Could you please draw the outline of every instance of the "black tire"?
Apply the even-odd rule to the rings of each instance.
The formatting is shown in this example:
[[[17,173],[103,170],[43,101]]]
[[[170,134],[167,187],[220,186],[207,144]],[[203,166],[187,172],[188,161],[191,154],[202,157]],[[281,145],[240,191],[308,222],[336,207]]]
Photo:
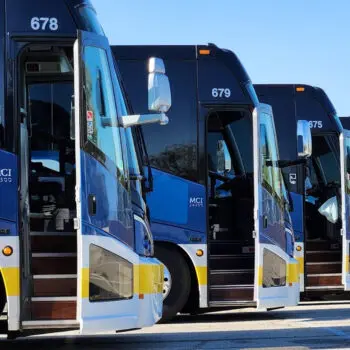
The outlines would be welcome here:
[[[3,311],[6,304],[6,294],[3,282],[2,276],[0,274],[0,315],[1,315]]]
[[[172,283],[170,291],[163,303],[163,315],[160,322],[167,322],[176,316],[176,314],[182,310],[188,300],[191,288],[191,277],[189,267],[186,261],[182,255],[175,247],[171,247],[160,245],[156,245],[155,250],[155,256],[166,266],[170,273],[172,281]]]

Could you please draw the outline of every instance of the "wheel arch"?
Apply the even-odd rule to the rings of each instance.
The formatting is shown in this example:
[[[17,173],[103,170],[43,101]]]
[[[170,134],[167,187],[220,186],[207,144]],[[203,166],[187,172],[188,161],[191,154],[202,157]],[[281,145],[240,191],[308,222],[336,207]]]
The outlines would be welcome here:
[[[192,312],[199,308],[199,284],[194,262],[190,256],[187,251],[177,244],[172,242],[166,241],[155,241],[155,250],[157,245],[170,248],[175,248],[182,256],[185,260],[188,266],[190,271],[191,283],[191,287],[190,294],[186,303],[182,311],[187,313],[188,312]]]

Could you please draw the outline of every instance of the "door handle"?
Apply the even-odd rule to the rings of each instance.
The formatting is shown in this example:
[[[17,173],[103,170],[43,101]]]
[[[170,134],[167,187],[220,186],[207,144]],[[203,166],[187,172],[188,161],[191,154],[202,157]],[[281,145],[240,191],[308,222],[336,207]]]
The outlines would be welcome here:
[[[267,228],[268,226],[268,218],[265,214],[263,217],[263,228]]]
[[[88,198],[88,207],[89,215],[93,215],[92,216],[96,215],[97,209],[96,196],[91,194],[90,194]]]

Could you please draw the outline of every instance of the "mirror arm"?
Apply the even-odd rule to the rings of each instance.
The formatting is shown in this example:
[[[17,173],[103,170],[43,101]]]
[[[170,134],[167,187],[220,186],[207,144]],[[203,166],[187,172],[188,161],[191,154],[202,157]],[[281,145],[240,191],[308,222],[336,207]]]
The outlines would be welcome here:
[[[146,178],[142,175],[137,175],[131,174],[133,175],[129,175],[129,179],[133,181],[144,181],[145,179]]]
[[[120,121],[121,127],[126,128],[138,125],[142,125],[158,123],[161,125],[167,125],[169,121],[169,120],[165,113],[160,113],[156,114],[152,114],[132,115],[122,116],[120,117]]]

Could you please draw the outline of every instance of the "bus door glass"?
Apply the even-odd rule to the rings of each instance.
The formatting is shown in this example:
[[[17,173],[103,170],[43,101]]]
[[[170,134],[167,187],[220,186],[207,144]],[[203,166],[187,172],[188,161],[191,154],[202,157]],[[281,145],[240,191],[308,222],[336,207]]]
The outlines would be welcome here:
[[[80,32],[74,47],[74,103],[75,125],[76,177],[76,190],[77,212],[76,226],[78,237],[78,307],[77,312],[81,333],[95,333],[101,331],[135,328],[138,315],[139,298],[135,296],[134,286],[137,290],[139,285],[134,285],[134,274],[140,259],[133,249],[133,226],[131,204],[126,199],[129,193],[124,166],[120,130],[117,123],[117,108],[113,88],[113,63],[107,39],[92,33]]]
[[[287,242],[284,221],[284,201],[282,172],[277,165],[279,158],[277,141],[273,118],[272,111],[270,106],[261,104],[254,112],[254,160],[255,164],[254,168],[255,184],[255,243],[255,284],[254,295],[258,308],[270,308],[274,307],[285,306],[292,302],[294,305],[298,302],[289,297],[289,285],[287,282],[287,276],[288,262],[290,258],[286,250]]]
[[[340,137],[341,143],[341,160],[342,188],[341,186],[342,192],[341,218],[342,222],[342,248],[343,252],[342,275],[342,282],[344,285],[345,290],[350,290],[350,274],[349,259],[350,231],[350,131],[344,129]]]

